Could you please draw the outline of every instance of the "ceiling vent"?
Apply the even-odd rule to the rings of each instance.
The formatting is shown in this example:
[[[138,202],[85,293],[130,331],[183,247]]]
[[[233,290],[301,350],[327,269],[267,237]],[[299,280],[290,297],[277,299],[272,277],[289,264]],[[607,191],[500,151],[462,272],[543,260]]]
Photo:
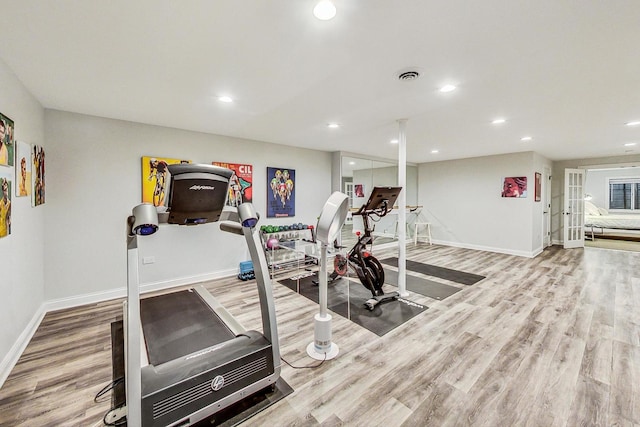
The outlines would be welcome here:
[[[417,79],[420,75],[418,71],[404,71],[406,72],[402,72],[398,75],[398,79],[401,81],[411,81]]]

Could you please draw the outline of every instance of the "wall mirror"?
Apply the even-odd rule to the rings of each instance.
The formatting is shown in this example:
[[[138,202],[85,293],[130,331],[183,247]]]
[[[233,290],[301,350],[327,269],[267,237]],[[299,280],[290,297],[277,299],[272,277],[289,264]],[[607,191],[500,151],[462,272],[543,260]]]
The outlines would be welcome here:
[[[353,210],[362,206],[367,200],[374,186],[396,186],[398,181],[398,167],[397,162],[389,160],[365,158],[354,155],[341,154],[341,189],[349,198],[349,207]],[[389,243],[397,240],[397,211],[395,210],[374,224],[374,245]],[[360,217],[349,215],[342,230],[342,245],[350,248],[355,242],[357,238],[355,232],[362,229],[362,221]],[[417,166],[413,164],[407,164],[406,177],[406,199],[408,207],[417,205]],[[407,222],[410,228],[411,216],[407,214]],[[406,238],[410,236],[409,231]]]

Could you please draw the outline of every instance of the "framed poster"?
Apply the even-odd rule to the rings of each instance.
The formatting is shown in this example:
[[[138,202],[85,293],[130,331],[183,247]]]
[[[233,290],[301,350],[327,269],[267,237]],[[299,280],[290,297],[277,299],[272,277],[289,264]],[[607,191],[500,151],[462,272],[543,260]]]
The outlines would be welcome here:
[[[505,177],[503,180],[503,184],[502,197],[515,198],[525,198],[527,195],[527,176],[523,177]]]
[[[536,172],[535,175],[534,199],[535,202],[540,202],[541,200],[541,173]]]
[[[364,198],[364,185],[362,184],[355,184],[354,187],[354,196],[357,198]]]
[[[230,206],[238,206],[242,203],[247,202],[252,202],[252,165],[218,162],[212,162],[213,165],[223,167],[232,170],[234,173],[230,179],[226,205]]]
[[[0,171],[0,239],[11,234],[11,194],[12,188],[11,173],[10,169],[1,168]]]
[[[7,166],[14,166],[14,121],[0,113],[0,165]]]
[[[158,157],[142,156],[142,203],[149,203],[161,208],[165,207],[166,180],[168,172],[168,165],[182,163],[191,163],[191,160],[184,160]]]
[[[46,184],[45,177],[45,152],[43,147],[34,144],[31,149],[32,177],[32,206],[38,206],[45,203]]]
[[[291,169],[281,168],[267,167],[267,217],[271,218],[278,217],[295,217],[295,170]]]
[[[15,173],[17,184],[15,193],[16,197],[22,197],[31,195],[32,190],[31,179],[32,164],[30,155],[31,151],[31,145],[24,142],[16,141],[15,144],[16,151],[15,162]]]

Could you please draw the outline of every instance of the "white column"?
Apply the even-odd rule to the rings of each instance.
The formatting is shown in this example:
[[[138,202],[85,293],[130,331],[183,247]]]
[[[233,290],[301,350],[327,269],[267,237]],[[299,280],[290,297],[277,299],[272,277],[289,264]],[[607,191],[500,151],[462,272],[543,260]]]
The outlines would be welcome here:
[[[127,256],[127,302],[126,337],[125,341],[126,355],[125,378],[127,413],[127,425],[131,427],[141,427],[141,362],[140,309],[137,235],[136,235],[129,238]]]
[[[408,293],[406,290],[406,195],[407,191],[406,186],[406,137],[405,133],[406,129],[406,119],[397,120],[399,124],[398,153],[398,186],[402,187],[397,203],[399,208],[398,215],[398,291],[401,297],[407,297]]]

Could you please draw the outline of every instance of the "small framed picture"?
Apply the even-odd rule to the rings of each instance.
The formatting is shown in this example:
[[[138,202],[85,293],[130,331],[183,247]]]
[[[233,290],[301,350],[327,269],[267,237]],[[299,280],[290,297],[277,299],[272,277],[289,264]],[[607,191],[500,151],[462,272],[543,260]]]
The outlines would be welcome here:
[[[535,175],[534,201],[536,202],[540,202],[541,200],[541,173],[536,172]]]
[[[505,177],[503,180],[503,184],[502,197],[513,198],[523,198],[527,197],[527,177],[525,176],[523,177]]]

